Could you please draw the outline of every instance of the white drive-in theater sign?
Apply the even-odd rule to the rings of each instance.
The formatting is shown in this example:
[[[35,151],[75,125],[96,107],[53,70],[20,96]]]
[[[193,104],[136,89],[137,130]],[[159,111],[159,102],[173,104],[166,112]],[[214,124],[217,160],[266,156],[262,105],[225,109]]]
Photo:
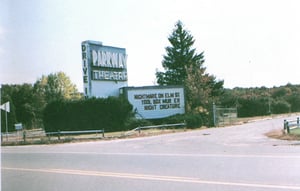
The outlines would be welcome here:
[[[104,46],[101,42],[88,40],[81,43],[82,59],[82,70],[83,76],[84,94],[87,98],[96,97],[103,98],[111,96],[124,96],[133,106],[137,118],[153,119],[162,118],[177,114],[185,114],[185,99],[183,86],[152,86],[132,87],[128,87],[127,80],[128,82],[127,69],[127,56],[125,48],[121,48],[108,46]]]
[[[136,117],[148,119],[162,118],[177,114],[181,114],[185,113],[185,107],[184,88],[181,86],[145,86],[143,87],[125,87],[120,89],[120,94],[125,96],[128,100],[133,106],[136,113]]]
[[[89,41],[83,41],[81,45],[82,55],[83,82],[84,84],[84,93],[86,97],[98,97],[119,96],[119,88],[127,86],[127,57],[125,48],[120,48],[108,46],[103,46],[101,42],[87,40]]]

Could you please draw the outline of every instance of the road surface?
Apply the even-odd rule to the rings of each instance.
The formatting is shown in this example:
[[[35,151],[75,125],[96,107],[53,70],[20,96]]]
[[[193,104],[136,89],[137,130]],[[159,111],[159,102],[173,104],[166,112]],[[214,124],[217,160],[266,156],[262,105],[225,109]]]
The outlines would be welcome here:
[[[117,140],[54,145],[6,147],[2,147],[2,158],[1,171],[2,175],[1,184],[3,191],[22,191],[26,190],[35,191],[62,191],[71,190],[75,191],[88,190],[94,191],[98,190],[105,191],[133,191],[137,190],[150,191],[164,191],[168,190],[177,191],[187,190],[224,191],[238,190],[243,191],[259,191],[266,190],[275,191],[300,190],[300,146],[296,140],[291,142],[267,138],[264,134],[273,129],[282,129],[283,118],[277,118],[249,123],[242,125],[223,128],[215,128],[156,136]],[[297,118],[294,115],[291,119]]]

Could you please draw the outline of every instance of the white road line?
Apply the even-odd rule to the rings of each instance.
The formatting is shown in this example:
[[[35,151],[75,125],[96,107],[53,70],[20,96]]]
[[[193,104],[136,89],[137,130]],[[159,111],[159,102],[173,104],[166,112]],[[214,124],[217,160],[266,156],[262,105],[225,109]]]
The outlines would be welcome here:
[[[214,181],[202,180],[198,178],[189,177],[167,176],[141,174],[123,173],[108,172],[94,171],[75,170],[69,169],[38,169],[24,168],[20,168],[2,167],[2,170],[15,171],[32,172],[39,173],[43,173],[66,174],[73,175],[88,176],[105,177],[122,178],[138,180],[140,179],[144,180],[167,181],[171,182],[192,183],[198,184],[219,185],[227,186],[242,187],[264,188],[271,189],[283,189],[296,190],[300,190],[300,185],[278,185],[274,184],[252,183],[232,182],[218,181]]]
[[[88,155],[113,155],[118,156],[116,155],[123,156],[149,156],[170,157],[204,157],[233,158],[271,158],[290,159],[300,159],[300,155],[279,154],[273,155],[275,154],[199,154],[169,153],[133,153],[113,152],[102,152],[104,153],[96,152],[50,152],[24,152],[20,151],[22,152],[4,152],[2,153],[17,154],[67,154]]]
[[[281,158],[288,159],[286,158],[294,159],[292,158],[300,159],[300,155],[273,155],[261,154],[263,155],[257,154],[190,154],[170,153],[98,153],[94,152],[96,153],[91,153],[89,154],[101,155],[119,155],[138,156],[156,156],[175,157],[219,157],[224,158],[222,157],[229,158]],[[73,152],[69,154],[88,154],[87,152]]]

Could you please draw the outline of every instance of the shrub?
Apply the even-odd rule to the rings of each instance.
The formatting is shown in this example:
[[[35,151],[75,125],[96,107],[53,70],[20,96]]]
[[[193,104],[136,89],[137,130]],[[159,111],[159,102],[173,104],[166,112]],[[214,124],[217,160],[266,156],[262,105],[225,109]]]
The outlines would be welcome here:
[[[143,119],[139,119],[132,117],[134,118],[130,118],[126,121],[125,126],[126,130],[131,130],[138,127],[147,126],[152,125],[152,124],[149,120]]]
[[[185,114],[185,118],[186,126],[189,128],[198,128],[202,126],[203,125],[203,121],[201,115],[199,114],[187,114],[186,116]]]
[[[287,113],[291,111],[291,103],[290,105],[287,101],[283,100],[276,100],[272,105],[272,110],[274,114],[276,114]]]
[[[120,98],[112,97],[107,98],[98,98],[100,99],[93,98],[85,100],[73,101],[56,101],[51,103],[47,105],[44,111],[44,126],[46,132],[55,132],[59,130],[64,131],[89,130],[98,130],[105,129],[105,131],[114,131],[123,130],[125,122],[130,115],[132,110],[132,106],[127,100]]]
[[[238,117],[247,117],[260,116],[267,115],[268,113],[268,101],[266,98],[262,97],[256,98],[258,97],[251,97],[249,98],[241,98],[238,100],[239,104],[238,109]]]
[[[207,122],[207,118],[206,114],[202,113],[192,114],[194,113],[189,113],[185,114],[179,114],[175,115],[162,119],[161,123],[162,122],[164,124],[172,124],[181,123],[185,122],[187,127],[190,128],[198,128],[204,125],[207,125],[206,120]]]

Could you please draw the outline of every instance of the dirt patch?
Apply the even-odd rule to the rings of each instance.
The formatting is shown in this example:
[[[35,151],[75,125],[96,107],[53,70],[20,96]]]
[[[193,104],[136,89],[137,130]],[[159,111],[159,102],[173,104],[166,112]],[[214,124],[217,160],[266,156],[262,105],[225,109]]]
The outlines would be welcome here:
[[[275,130],[271,131],[265,134],[267,136],[271,138],[283,140],[293,141],[298,140],[300,140],[300,135],[287,134],[282,130]]]

